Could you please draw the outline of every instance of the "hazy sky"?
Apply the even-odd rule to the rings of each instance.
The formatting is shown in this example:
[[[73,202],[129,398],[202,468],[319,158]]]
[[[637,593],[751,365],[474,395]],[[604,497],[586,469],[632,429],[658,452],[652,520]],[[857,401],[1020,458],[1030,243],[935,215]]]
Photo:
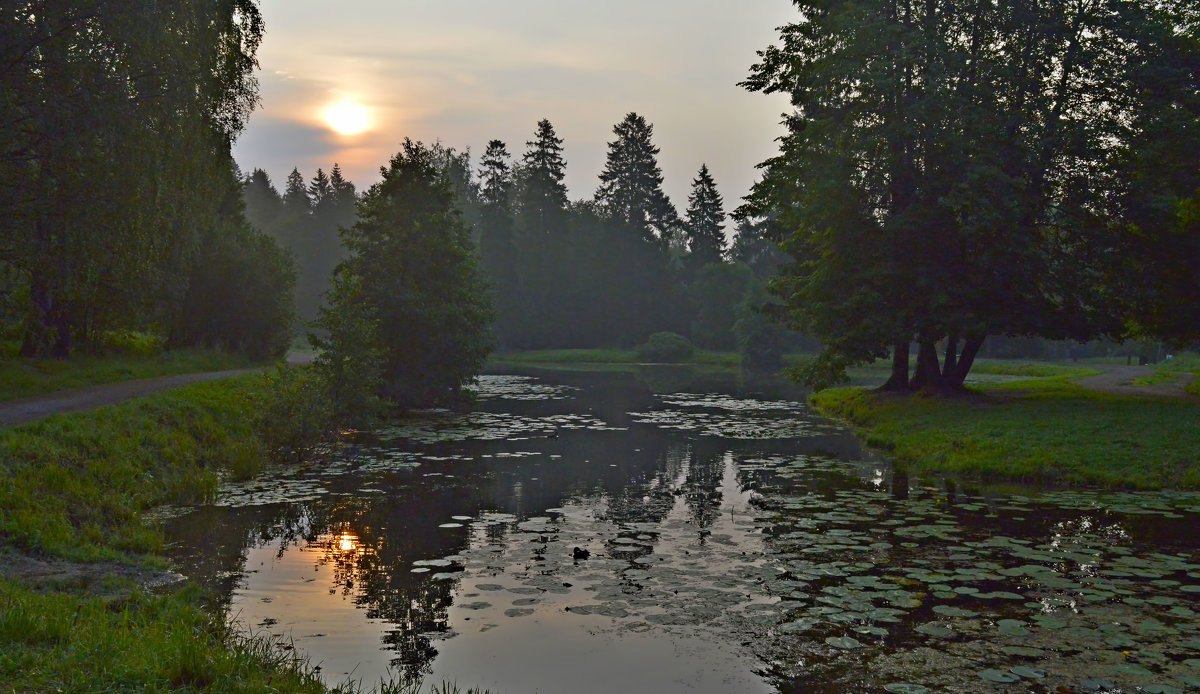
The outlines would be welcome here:
[[[264,168],[279,189],[294,166],[309,180],[318,166],[328,170],[336,161],[361,190],[378,180],[378,171],[405,137],[471,150],[476,164],[489,139],[502,139],[517,159],[541,118],[549,118],[564,143],[571,199],[592,197],[614,125],[633,110],[653,124],[667,191],[682,214],[691,182],[702,163],[708,164],[731,210],[758,176],[754,166],[774,153],[786,98],[750,93],[736,86],[756,59],[755,52],[776,41],[776,27],[795,19],[789,0],[445,0],[418,2],[407,0],[261,0],[267,31],[259,56],[262,105],[233,149],[243,170]],[[339,103],[363,108],[369,125],[356,135],[338,134],[327,121],[326,110]]]

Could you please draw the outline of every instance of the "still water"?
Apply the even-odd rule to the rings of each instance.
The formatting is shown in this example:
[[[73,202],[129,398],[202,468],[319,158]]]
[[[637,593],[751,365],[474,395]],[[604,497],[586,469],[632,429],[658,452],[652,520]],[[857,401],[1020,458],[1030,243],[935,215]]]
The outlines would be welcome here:
[[[802,393],[787,384],[683,367],[611,373],[525,371],[481,377],[474,412],[424,412],[342,446],[323,464],[224,487],[217,501],[165,521],[180,570],[212,588],[222,609],[250,631],[278,635],[311,659],[330,684],[400,679],[517,692],[1184,691],[1200,685],[1200,495],[1031,491],[983,494],[941,479],[910,479],[868,453],[842,428],[807,411]]]

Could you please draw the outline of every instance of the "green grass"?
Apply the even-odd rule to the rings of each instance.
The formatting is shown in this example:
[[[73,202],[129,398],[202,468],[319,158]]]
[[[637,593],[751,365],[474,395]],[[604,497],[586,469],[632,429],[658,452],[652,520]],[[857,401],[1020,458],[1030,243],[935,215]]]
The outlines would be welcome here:
[[[205,383],[113,406],[71,415],[56,416],[28,426],[0,430],[0,540],[22,550],[81,559],[95,559],[123,552],[150,553],[161,548],[161,538],[138,521],[140,512],[161,503],[197,501],[214,493],[220,475],[248,476],[258,469],[264,456],[254,425],[254,397],[264,381],[262,375]]]
[[[4,358],[0,360],[0,402],[58,391],[107,383],[178,374],[243,368],[252,365],[244,358],[211,350],[187,350],[167,352],[149,356],[77,357],[69,360]]]
[[[1047,362],[1004,360],[986,360],[980,359],[973,364],[971,373],[976,374],[981,374],[1015,376],[1030,378],[1069,377],[1080,377],[1100,373],[1096,370],[1086,367]]]
[[[634,350],[608,349],[561,349],[559,350],[539,350],[494,354],[490,361],[495,364],[560,365],[578,365],[609,364],[635,365],[641,362]],[[691,360],[681,363],[727,366],[739,366],[741,357],[736,353],[697,350]]]
[[[8,691],[82,692],[121,691],[322,692],[326,691],[313,669],[266,639],[240,636],[201,610],[198,596],[191,592],[153,596],[134,590],[128,598],[106,599],[77,594],[39,590],[30,586],[0,581],[0,681]]]
[[[1070,383],[1068,375],[990,387],[973,396],[958,398],[888,395],[857,388],[832,389],[812,395],[812,403],[823,413],[850,421],[870,445],[890,451],[896,460],[917,469],[941,471],[989,480],[1132,488],[1200,488],[1200,404],[1186,399],[1117,397],[1088,391]]]

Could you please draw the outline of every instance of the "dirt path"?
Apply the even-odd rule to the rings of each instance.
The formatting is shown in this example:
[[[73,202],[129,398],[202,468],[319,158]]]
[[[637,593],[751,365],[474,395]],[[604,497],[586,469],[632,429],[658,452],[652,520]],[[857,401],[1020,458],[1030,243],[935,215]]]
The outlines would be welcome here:
[[[1074,383],[1091,390],[1118,395],[1150,397],[1194,397],[1185,390],[1195,375],[1182,373],[1173,381],[1146,385],[1134,384],[1134,380],[1154,375],[1158,372],[1155,368],[1146,366],[1116,366],[1114,367],[1098,367],[1105,370],[1101,374],[1076,379]]]
[[[120,382],[58,392],[0,403],[0,428],[8,428],[31,423],[54,415],[81,411],[119,403],[129,400],[188,385],[264,371],[267,367],[254,368],[175,375]],[[292,354],[287,355],[287,362],[291,364],[303,364],[312,362],[311,354]]]

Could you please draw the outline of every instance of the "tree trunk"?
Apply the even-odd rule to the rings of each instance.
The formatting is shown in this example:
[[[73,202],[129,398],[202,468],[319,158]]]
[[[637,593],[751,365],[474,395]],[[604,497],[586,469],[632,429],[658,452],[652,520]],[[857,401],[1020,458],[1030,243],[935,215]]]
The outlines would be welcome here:
[[[948,376],[956,372],[957,366],[957,351],[959,338],[956,333],[951,333],[948,338],[946,343],[944,365],[942,372],[943,376]]]
[[[30,306],[24,321],[24,334],[19,356],[25,358],[43,357],[47,355],[49,342],[49,320],[51,311],[50,294],[43,273],[35,269],[31,272],[30,287]]]
[[[918,358],[915,376],[911,384],[912,390],[920,390],[932,387],[936,388],[941,378],[940,366],[935,343],[931,341],[924,341],[919,344]]]
[[[885,391],[906,391],[910,389],[909,376],[909,345],[907,341],[896,343],[893,348],[892,369],[890,379],[879,389]]]
[[[955,370],[947,375],[948,384],[957,389],[962,389],[963,384],[973,365],[975,359],[986,339],[986,334],[976,336],[970,336],[966,339]]]

